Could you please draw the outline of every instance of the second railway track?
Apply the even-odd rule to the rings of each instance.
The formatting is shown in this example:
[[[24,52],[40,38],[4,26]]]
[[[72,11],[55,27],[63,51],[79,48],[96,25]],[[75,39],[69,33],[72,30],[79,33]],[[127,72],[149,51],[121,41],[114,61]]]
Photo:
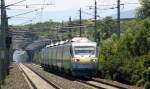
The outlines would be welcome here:
[[[61,89],[61,88],[52,83],[48,81],[37,73],[32,70],[28,67],[22,64],[19,64],[20,70],[22,71],[24,76],[25,76],[28,83],[31,89]]]
[[[36,71],[35,73],[42,77],[47,81],[56,82],[53,84],[58,84],[55,86],[59,86],[57,85],[62,86],[58,88],[67,89],[128,89],[123,87],[118,86],[114,86],[110,84],[105,83],[97,81],[93,80],[95,79],[90,80],[86,80],[73,78],[71,76],[63,74],[57,73],[59,74],[52,73],[44,71],[41,67],[34,64],[26,64],[32,71]],[[54,77],[50,80],[51,79],[47,79],[51,77]],[[45,75],[40,74],[42,73],[45,73]],[[63,82],[63,84],[60,83]],[[69,82],[71,83],[68,83]]]

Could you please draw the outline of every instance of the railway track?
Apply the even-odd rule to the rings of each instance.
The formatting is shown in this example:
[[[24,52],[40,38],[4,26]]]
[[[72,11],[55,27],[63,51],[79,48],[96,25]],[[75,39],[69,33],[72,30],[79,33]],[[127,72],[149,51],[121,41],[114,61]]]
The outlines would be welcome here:
[[[143,89],[138,87],[137,87],[124,84],[114,81],[110,81],[98,78],[92,78],[93,81],[102,83],[103,84],[109,85],[120,89]]]
[[[77,80],[77,81],[82,83],[85,84],[89,85],[98,89],[123,89],[121,88],[120,88],[109,85],[98,82],[92,81],[93,80],[87,81],[81,80]]]
[[[129,89],[126,87],[124,87],[111,84],[99,81],[99,80],[94,78],[90,80],[74,78],[68,75],[60,74],[59,73],[57,74],[56,75],[55,72],[53,77],[57,77],[58,76],[65,79],[66,80],[72,80],[69,82],[72,82],[77,85],[79,84],[83,86],[84,86],[86,87],[82,89]],[[27,64],[28,67],[33,71],[34,71],[34,68],[37,69],[35,68],[40,69],[42,70],[40,71],[46,72],[45,71],[41,69],[42,68],[41,67],[34,64]],[[37,72],[35,73],[44,78],[40,73],[39,73]],[[59,87],[59,89],[61,88],[62,89],[67,89],[63,87]],[[46,79],[44,80],[49,81],[50,81],[52,80]],[[60,85],[55,82],[55,84],[58,84],[56,86]],[[51,77],[53,76],[49,76],[47,77]],[[76,88],[74,87],[74,89],[78,89]],[[49,74],[51,74],[50,72]],[[68,89],[70,89],[69,87]],[[132,89],[134,89],[133,87]],[[86,88],[87,87],[89,88]]]
[[[32,70],[28,67],[22,64],[19,64],[19,69],[22,71],[23,75],[27,81],[28,84],[31,89],[62,89],[51,82],[48,81],[44,78],[34,71]]]

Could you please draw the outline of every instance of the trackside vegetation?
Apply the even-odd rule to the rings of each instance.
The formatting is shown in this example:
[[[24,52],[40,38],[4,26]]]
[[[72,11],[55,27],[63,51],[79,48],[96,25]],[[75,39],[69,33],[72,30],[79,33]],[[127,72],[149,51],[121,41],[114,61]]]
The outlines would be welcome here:
[[[121,34],[121,37],[119,38],[113,35],[109,38],[101,42],[102,44],[100,48],[99,64],[100,64],[99,70],[99,75],[100,77],[109,79],[116,80],[120,82],[133,85],[134,84],[138,85],[139,86],[146,86],[144,87],[148,89],[150,88],[149,84],[150,86],[150,18],[148,18],[144,20],[136,20],[128,22],[133,24],[133,26],[128,26],[127,30]]]
[[[132,85],[136,85],[141,87],[141,86],[145,88],[146,89],[150,89],[150,12],[149,14],[150,6],[149,0],[141,0],[141,6],[137,11],[137,19],[136,19],[129,21],[125,21],[121,23],[122,25],[122,30],[121,28],[122,33],[120,38],[118,37],[114,34],[115,32],[106,39],[102,39],[102,41],[100,41],[101,45],[99,49],[100,50],[99,63],[100,67],[99,68],[99,75],[101,78],[105,78],[118,81],[124,83]],[[112,27],[111,25],[109,26],[108,24],[108,28]]]

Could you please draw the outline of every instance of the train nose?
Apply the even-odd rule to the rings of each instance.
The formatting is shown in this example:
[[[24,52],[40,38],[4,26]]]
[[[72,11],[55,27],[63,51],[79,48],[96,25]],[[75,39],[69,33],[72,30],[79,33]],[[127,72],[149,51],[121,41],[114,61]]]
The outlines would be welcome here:
[[[75,68],[95,68],[97,66],[97,62],[98,63],[96,58],[75,58],[73,62],[72,63],[72,67]]]
[[[95,75],[95,74],[97,70],[98,61],[97,63],[96,60],[97,59],[88,58],[90,59],[78,59],[78,61],[72,63],[72,67],[71,70],[73,75],[80,76],[85,76],[86,75],[91,76]]]

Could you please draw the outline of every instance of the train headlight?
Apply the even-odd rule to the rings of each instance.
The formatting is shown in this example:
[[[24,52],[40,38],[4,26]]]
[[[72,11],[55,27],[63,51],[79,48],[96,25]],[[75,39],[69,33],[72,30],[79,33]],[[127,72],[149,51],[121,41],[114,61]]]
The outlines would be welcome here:
[[[93,59],[90,61],[95,62],[96,62],[96,59]]]
[[[74,59],[75,62],[79,62],[81,60],[77,59]]]

